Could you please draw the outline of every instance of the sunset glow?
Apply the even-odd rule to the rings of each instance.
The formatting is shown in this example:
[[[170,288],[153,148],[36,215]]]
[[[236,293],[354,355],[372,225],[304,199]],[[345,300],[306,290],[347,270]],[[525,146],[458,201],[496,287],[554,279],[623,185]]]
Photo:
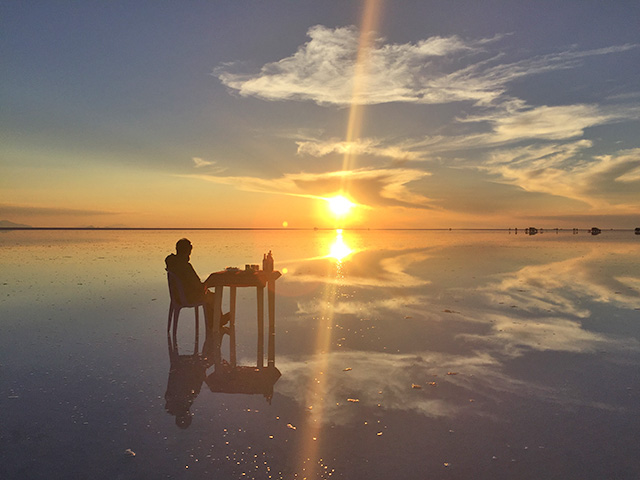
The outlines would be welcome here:
[[[276,228],[334,228],[338,226],[377,228],[500,228],[536,226],[547,228],[636,228],[640,210],[640,143],[637,136],[640,105],[635,66],[640,64],[637,30],[638,5],[625,1],[606,9],[582,4],[578,16],[572,3],[557,2],[545,9],[502,0],[495,5],[371,0],[356,2],[296,2],[296,8],[281,0],[260,3],[232,2],[221,11],[208,1],[180,10],[164,3],[143,3],[133,8],[111,1],[105,11],[89,2],[64,2],[45,9],[30,8],[27,2],[9,2],[0,20],[6,41],[3,121],[6,140],[1,144],[0,224],[49,227]],[[563,27],[549,32],[549,19],[563,19]],[[270,32],[282,31],[273,42]]]

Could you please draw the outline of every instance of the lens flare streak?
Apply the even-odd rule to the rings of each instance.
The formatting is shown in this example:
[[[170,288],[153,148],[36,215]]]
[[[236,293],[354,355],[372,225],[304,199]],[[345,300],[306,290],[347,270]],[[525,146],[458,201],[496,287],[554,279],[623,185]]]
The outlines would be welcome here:
[[[315,369],[313,377],[307,390],[306,405],[312,408],[305,437],[300,441],[299,466],[300,478],[323,478],[324,472],[318,466],[317,453],[321,450],[324,400],[326,391],[326,376],[333,373],[327,371],[328,363],[328,353],[332,339],[332,328],[334,324],[334,304],[339,281],[328,283],[324,295],[324,310],[316,326],[316,334],[315,357],[318,361],[311,368]],[[363,121],[362,95],[365,88],[369,65],[370,52],[381,13],[382,0],[367,0],[364,5],[356,64],[354,72],[352,97],[345,140],[350,143],[360,137]],[[340,230],[329,255],[337,260],[336,270],[330,274],[342,277],[342,260],[352,252],[343,242]],[[355,156],[347,150],[343,159],[343,171],[348,171],[354,168]],[[342,175],[341,192],[348,192],[350,187],[348,175]]]

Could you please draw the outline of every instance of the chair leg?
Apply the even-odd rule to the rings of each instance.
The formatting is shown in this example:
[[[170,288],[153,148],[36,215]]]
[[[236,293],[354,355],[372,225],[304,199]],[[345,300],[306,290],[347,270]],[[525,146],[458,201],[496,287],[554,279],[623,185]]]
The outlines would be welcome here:
[[[177,334],[177,330],[178,320],[179,316],[180,308],[175,308],[174,310],[173,327],[173,331],[174,341],[176,338]]]
[[[199,307],[197,304],[195,307],[195,346],[194,353],[198,353],[199,349]]]
[[[173,338],[173,343],[176,349],[177,347],[177,332],[179,315],[181,308],[171,303],[169,311],[168,321],[167,328],[167,333],[169,337],[171,330],[171,326],[173,323],[173,330],[172,328]],[[195,342],[194,353],[198,354],[199,350],[199,306],[195,305]],[[204,312],[204,305],[203,307],[203,314]]]

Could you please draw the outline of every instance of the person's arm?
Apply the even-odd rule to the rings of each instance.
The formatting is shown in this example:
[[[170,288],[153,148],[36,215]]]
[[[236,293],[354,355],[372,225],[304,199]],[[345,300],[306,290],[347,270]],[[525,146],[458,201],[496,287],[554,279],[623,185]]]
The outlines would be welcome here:
[[[189,289],[195,292],[202,293],[206,291],[205,283],[202,282],[199,276],[191,264],[187,262],[187,266],[185,270],[185,281]]]

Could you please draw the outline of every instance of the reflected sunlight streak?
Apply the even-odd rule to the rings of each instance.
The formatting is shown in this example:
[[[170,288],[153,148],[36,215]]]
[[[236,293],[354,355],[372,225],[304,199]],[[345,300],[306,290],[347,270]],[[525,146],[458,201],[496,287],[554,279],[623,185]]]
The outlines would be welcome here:
[[[343,277],[342,260],[352,253],[351,249],[345,244],[342,229],[337,229],[336,237],[330,248],[330,253],[324,258],[334,258],[337,262],[328,262],[327,277],[334,277],[337,281],[326,284],[318,319],[316,326],[315,361],[310,367],[309,384],[305,391],[305,406],[314,414],[309,416],[308,423],[305,428],[306,436],[301,442],[301,450],[299,456],[300,465],[298,470],[303,478],[314,478],[319,474],[321,479],[326,470],[317,467],[322,466],[322,459],[316,459],[319,445],[322,440],[322,431],[325,425],[325,409],[331,375],[325,375],[328,371],[334,321],[336,300],[339,286],[339,279]]]

